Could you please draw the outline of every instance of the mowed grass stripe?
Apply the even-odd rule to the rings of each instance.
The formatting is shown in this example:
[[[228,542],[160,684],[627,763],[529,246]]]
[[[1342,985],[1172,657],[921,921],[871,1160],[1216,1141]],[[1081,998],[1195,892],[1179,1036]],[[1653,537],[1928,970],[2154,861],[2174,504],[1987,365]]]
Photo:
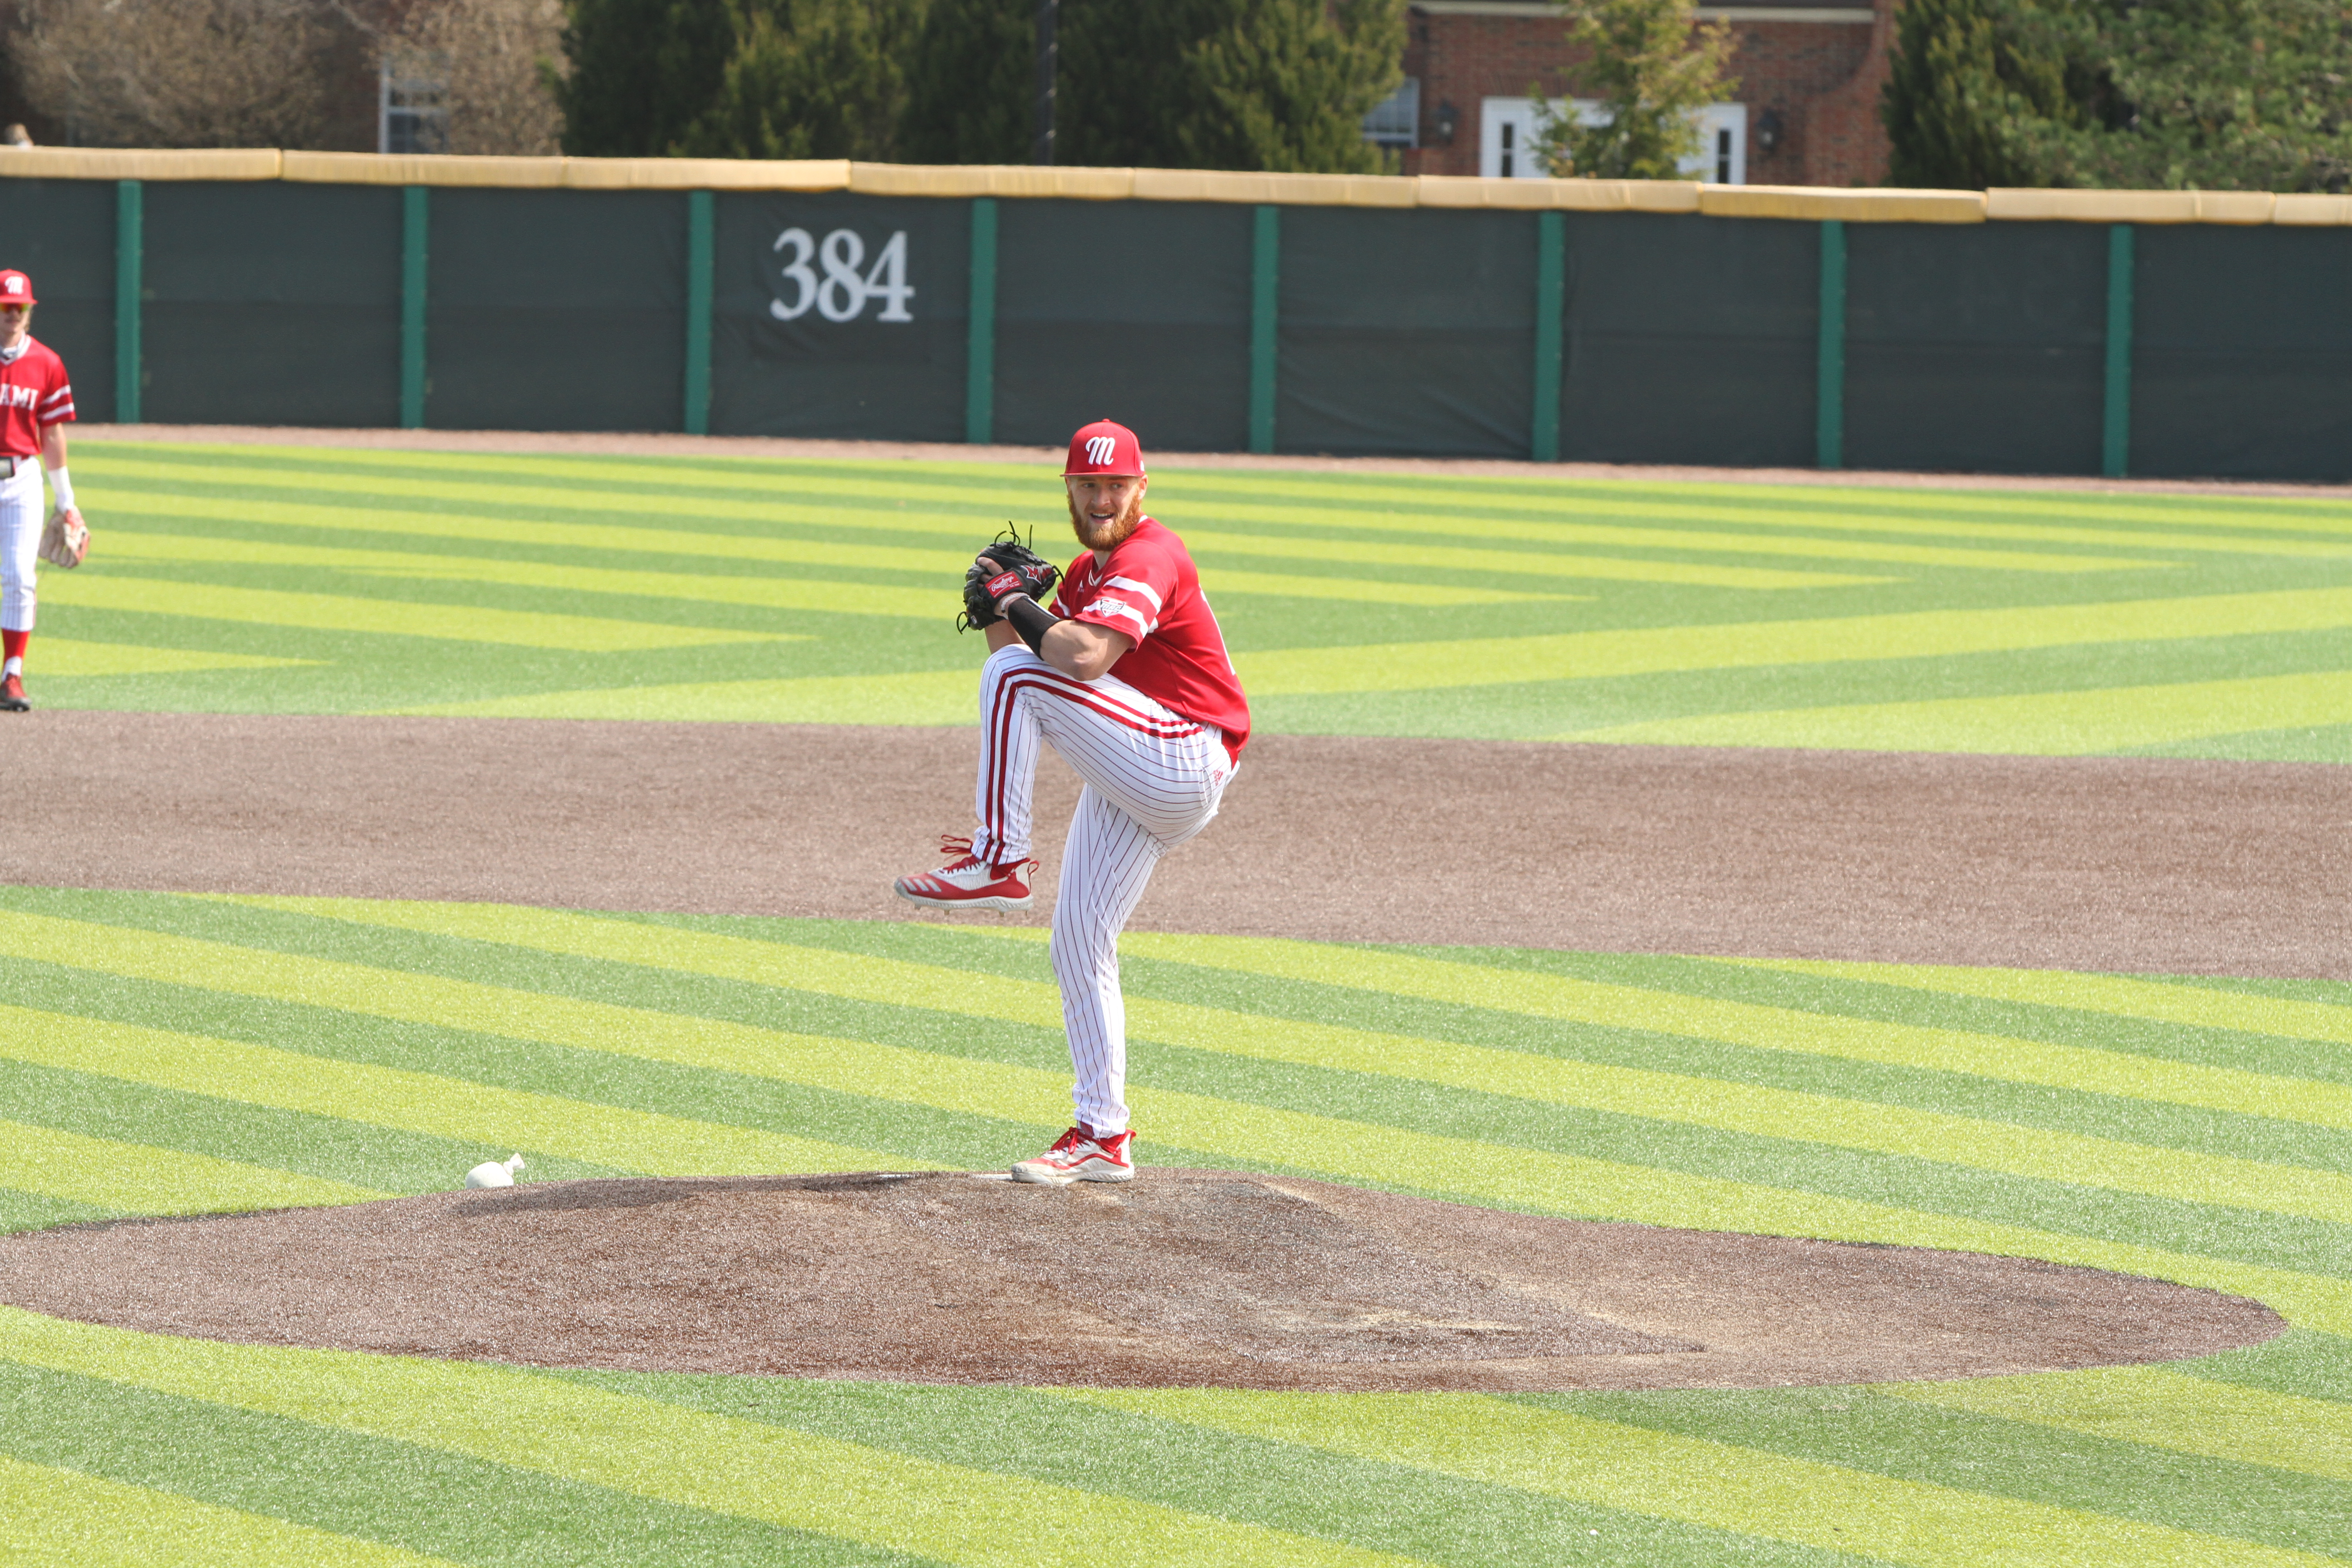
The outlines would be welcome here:
[[[1898,965],[1797,960],[1734,958],[1712,961],[1748,968],[1776,970],[1852,982],[2099,1014],[2180,1026],[2266,1035],[2352,1046],[2352,1007],[2169,982],[2103,974],[1934,965]]]
[[[2342,629],[2352,625],[2352,586],[2026,607],[1923,611],[1812,619],[1731,623],[1339,647],[1300,647],[1235,655],[1235,665],[1253,698],[1395,691],[1696,670],[1931,658],[2100,644]]]
[[[1423,1468],[1773,1539],[1930,1568],[1977,1568],[1985,1563],[2069,1562],[2230,1568],[2331,1563],[2333,1558],[1918,1481],[1479,1396],[1267,1394],[1238,1391],[1067,1390],[1063,1395],[1076,1401]]]
[[[1738,1562],[1769,1568],[1845,1568],[1852,1559],[1528,1491],[1072,1402],[1049,1391],[1007,1387],[819,1383],[701,1375],[564,1370],[548,1373],[612,1390],[952,1462],[984,1444],[992,1468],[1268,1526],[1316,1533],[1463,1568],[1519,1568],[1536,1563],[1589,1568]]]
[[[207,583],[92,573],[56,575],[44,601],[84,609],[261,624],[311,630],[427,638],[578,652],[627,652],[782,640],[777,634],[580,616],[534,611],[226,585]]]
[[[2147,1146],[1945,1113],[1480,1047],[1137,997],[1127,1007],[1130,1033],[1205,1051],[1372,1075],[1739,1132],[1924,1159],[2049,1181],[2352,1224],[2352,1178],[2321,1171]],[[239,903],[805,991],[1048,1026],[1059,1017],[1059,994],[1051,984],[961,970],[591,916],[495,906],[242,898]]]
[[[2119,555],[2095,556],[1756,532],[1560,521],[1532,522],[1418,510],[1404,513],[1360,510],[1331,506],[1287,507],[1223,500],[1196,511],[1214,523],[1254,522],[1337,531],[1383,531],[1430,537],[1463,536],[1563,545],[1607,545],[1657,551],[1773,556],[1981,570],[2067,574],[2165,567],[2174,563],[2158,559]],[[2291,542],[2291,553],[2339,553],[2327,546]],[[1720,523],[1725,520],[1694,508],[1688,511],[1695,520]],[[1351,549],[1356,542],[1332,540],[1333,549]]]
[[[0,1103],[20,1118],[49,1129],[122,1143],[197,1154],[387,1192],[410,1193],[450,1188],[472,1164],[514,1152],[512,1144],[404,1132],[361,1121],[279,1110],[210,1093],[177,1091],[95,1071],[53,1068],[0,1057]],[[530,1162],[534,1176],[601,1177],[629,1173],[611,1167],[541,1153]]]
[[[1178,530],[1190,551],[1209,560],[1234,555],[1373,564],[1484,574],[1500,582],[1550,577],[1766,590],[1855,585],[1888,580],[1883,577],[1627,557],[1348,540],[1331,540],[1239,533],[1202,527],[1180,517]]]
[[[938,618],[938,592],[835,579],[765,574],[700,574],[544,563],[464,553],[438,553],[289,544],[239,539],[125,531],[115,535],[114,556],[136,561],[316,568],[344,574],[431,582],[473,582],[544,591],[737,605],[768,609],[875,615],[905,618]]]
[[[1553,1213],[1610,1215],[1657,1224],[1848,1237],[2035,1256],[2189,1280],[2261,1297],[2319,1327],[2352,1322],[2352,1285],[2306,1273],[1760,1184],[1484,1142],[1139,1086],[1129,1098],[1160,1144],[1262,1166],[1279,1150],[1298,1170]],[[781,1079],[944,1110],[1052,1127],[1063,1120],[1065,1075],[872,1044],[809,1037],[404,973],[404,984],[361,966],[40,917],[0,916],[0,939],[41,943],[43,959],[105,969],[250,994],[293,996],[376,1015],[467,1026]],[[499,930],[503,920],[526,937],[536,921],[580,922],[562,927],[573,943],[625,940],[595,919],[494,906],[455,906],[237,898],[239,903],[321,913],[402,929]],[[765,951],[766,964],[856,964],[854,955],[718,939]],[[944,970],[934,982],[1013,996],[1051,988]],[[236,953],[258,953],[250,973],[230,973]],[[654,937],[702,935],[676,928],[637,926]],[[897,1003],[922,1006],[902,981]]]
[[[214,1403],[408,1442],[694,1508],[845,1538],[973,1568],[1027,1568],[1043,1560],[1245,1565],[1275,1561],[1343,1568],[1400,1568],[1414,1560],[974,1468],[945,1464],[499,1367],[175,1340],[53,1320],[0,1307],[0,1357]]]
[[[2131,1099],[2146,1100],[2352,1130],[2352,1086],[2026,1038],[1990,1035],[1790,1008],[1401,953],[1294,941],[1131,932],[1122,937],[1122,951],[1132,955],[1607,1027],[1642,1030],[1747,1047],[1860,1060]],[[1008,927],[1004,938],[1024,939]]]
[[[2051,519],[2152,524],[2169,530],[2202,529],[2314,534],[2352,544],[2352,510],[2317,500],[2104,495],[2091,501],[2068,493],[1822,486],[1415,476],[1354,472],[1316,473],[1165,467],[1154,475],[1165,493],[1238,502],[1297,500],[1302,510],[1383,507],[1433,516],[1484,512],[1651,517],[1902,531],[1927,530],[1965,536],[2030,539]],[[818,495],[850,500],[873,494],[872,465],[825,459],[580,458],[178,444],[113,445],[93,431],[91,467],[195,484],[224,472],[305,476],[360,493],[381,493],[388,479],[404,487],[419,475],[451,476],[467,487],[499,486],[535,494],[548,479],[577,483],[585,471],[604,484],[642,486],[642,499],[657,505],[701,490]],[[941,462],[903,466],[891,474],[892,484],[933,504],[992,510],[1034,500],[1041,486],[1049,495],[1057,467],[1049,459],[1035,464]],[[2059,538],[2054,542],[2100,543],[2104,538]]]
[[[108,678],[130,675],[176,674],[208,670],[283,668],[319,665],[320,661],[206,650],[44,637],[39,658],[41,674],[75,678]]]
[[[478,1460],[425,1446],[353,1433],[0,1358],[0,1407],[8,1411],[4,1447],[20,1460],[73,1470],[489,1568],[657,1568],[668,1564],[793,1563],[809,1568],[922,1568],[923,1560]]]
[[[252,1104],[460,1141],[557,1154],[621,1169],[677,1175],[742,1174],[781,1171],[852,1169],[905,1163],[877,1152],[761,1131],[571,1100],[239,1042],[9,1006],[0,1006],[0,1056]]]
[[[369,1201],[391,1194],[354,1185],[202,1154],[89,1136],[16,1121],[0,1120],[0,1186],[122,1213],[180,1214],[333,1205]]]
[[[2120,520],[2179,528],[2200,527],[2315,533],[2352,542],[2352,510],[2339,504],[2258,497],[2232,498],[2105,495],[2090,501],[2068,493],[1696,481],[1683,482],[1419,476],[1173,468],[1185,483],[1247,498],[1267,496],[1326,504],[1335,496],[1367,504],[1387,503],[1444,510],[1454,503],[1552,513],[1563,510],[1612,511],[1623,506],[1689,504],[1694,517],[1720,521],[1727,513],[1743,520],[1810,526],[1817,516],[1851,517],[1873,524],[1882,516],[1968,524],[2015,518],[2073,518],[2109,523]]]
[[[235,537],[124,530],[110,534],[110,559],[315,568],[349,574],[438,581],[468,581],[557,592],[596,594],[930,620],[939,618],[940,593],[839,578],[758,574],[691,574],[520,560],[467,552],[429,552],[287,543]],[[1213,592],[1430,605],[1548,602],[1578,596],[1335,576],[1281,574],[1209,568],[1202,580]],[[969,550],[926,552],[798,540],[762,560],[827,568],[916,573],[949,581],[969,563]],[[641,549],[664,550],[677,539],[653,531],[634,531],[649,536]],[[500,530],[493,521],[488,529],[465,531],[458,537],[495,540]],[[182,513],[176,506],[158,506],[152,515],[167,523]]]
[[[1955,1487],[2038,1504],[2298,1551],[2352,1556],[2352,1518],[2342,1513],[2339,1484],[2306,1474],[1954,1410],[1885,1394],[1885,1385],[1744,1390],[1619,1392],[1509,1395],[1514,1404],[1867,1471],[1904,1481]],[[2074,1373],[2035,1374],[2055,1382]]]
[[[2089,557],[2048,552],[1921,546],[1719,531],[1727,525],[1858,534],[2092,545],[2113,549],[2352,560],[2352,530],[2345,540],[2273,539],[2127,528],[2007,523],[1864,510],[1843,512],[1772,506],[1751,492],[1728,489],[1703,503],[1644,499],[1643,492],[1525,497],[1467,489],[1442,497],[1338,490],[1318,485],[1286,487],[1284,498],[1268,506],[1256,488],[1207,483],[1201,470],[1173,470],[1161,480],[1164,490],[1189,500],[1205,496],[1217,517],[1244,516],[1255,521],[1544,541],[1633,543],[1668,548],[1745,548],[1756,539],[1784,541],[1794,548],[1764,547],[1773,553],[1834,555],[1983,569],[2084,570],[2166,563],[2116,555]],[[1656,526],[1612,526],[1554,519],[1586,517],[1655,521]],[[1366,510],[1385,500],[1389,510]],[[1513,513],[1541,512],[1541,521]]]
[[[80,1568],[114,1564],[133,1568],[312,1568],[326,1563],[357,1568],[463,1568],[445,1559],[76,1471],[33,1465],[0,1453],[0,1561],[33,1563],[37,1558],[17,1556],[18,1542],[35,1543],[42,1563],[72,1563]]]
[[[1928,1405],[2234,1462],[2258,1464],[2352,1484],[2352,1405],[2232,1385],[2158,1367],[2111,1367],[2075,1372],[2062,1377],[2037,1375],[1882,1386],[1875,1392]]]
[[[977,673],[968,667],[950,670],[889,674],[768,679],[569,689],[395,708],[384,711],[423,715],[940,727],[978,724]]]
[[[384,509],[333,510],[301,503],[126,490],[110,497],[111,510],[164,523],[201,520],[525,545],[644,556],[709,556],[746,563],[896,573],[951,581],[969,563],[977,535],[935,549],[877,545],[867,541],[770,534],[709,533],[629,526],[520,521],[500,517]],[[645,595],[762,604],[801,595],[785,607],[929,618],[938,616],[937,591],[771,575],[747,579],[510,561],[474,554],[385,552],[152,531],[116,536],[109,556],[306,565],[456,577],[582,592],[629,593],[628,581],[654,584],[634,590]],[[1579,595],[1321,574],[1273,574],[1212,566],[1202,569],[1203,584],[1214,593],[1443,606],[1556,601]],[[845,521],[832,510],[773,507],[771,521],[839,531]],[[946,535],[952,523],[895,518],[874,521],[871,528]],[[1349,562],[1327,553],[1303,557],[1326,567]],[[711,584],[732,584],[747,597],[730,598]]]
[[[1576,742],[1972,752],[1977,754],[2080,755],[2255,731],[2352,723],[2352,671],[2331,670],[2220,680],[1894,702],[1708,713],[1565,731],[1545,739]]]

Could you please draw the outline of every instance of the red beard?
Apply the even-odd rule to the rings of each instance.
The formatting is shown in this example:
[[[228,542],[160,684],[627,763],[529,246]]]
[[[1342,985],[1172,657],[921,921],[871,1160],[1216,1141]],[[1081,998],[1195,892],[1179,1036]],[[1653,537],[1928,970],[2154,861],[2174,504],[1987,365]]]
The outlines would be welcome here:
[[[1133,533],[1142,519],[1143,494],[1138,492],[1115,519],[1107,523],[1097,523],[1082,513],[1074,497],[1069,499],[1069,508],[1074,530],[1080,543],[1089,551],[1109,551]]]

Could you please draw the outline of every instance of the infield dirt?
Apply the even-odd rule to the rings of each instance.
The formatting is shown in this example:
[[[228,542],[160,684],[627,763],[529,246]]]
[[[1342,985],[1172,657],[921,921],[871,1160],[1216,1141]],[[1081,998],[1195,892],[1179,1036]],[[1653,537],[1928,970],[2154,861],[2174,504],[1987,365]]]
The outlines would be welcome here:
[[[256,1215],[79,1226],[0,1240],[0,1298],[41,1312],[150,1331],[256,1342],[566,1366],[934,1382],[1370,1390],[1749,1387],[1965,1377],[2175,1359],[2260,1343],[2286,1326],[2258,1302],[2128,1276],[1976,1254],[1573,1221],[1233,1172],[1154,1169],[1124,1186],[1032,1187],[959,1173],[579,1182]]]
[[[1131,928],[1298,938],[2352,980],[2352,769],[2322,764],[1732,750],[1270,735],[1254,741],[1214,825],[1160,865]],[[0,852],[0,880],[80,887],[509,902],[593,909],[864,919],[913,915],[888,893],[893,877],[931,867],[940,834],[970,831],[977,731],[425,718],[306,717],[40,711],[5,721],[12,767],[42,785],[18,792]],[[1040,897],[1022,915],[962,917],[1043,924],[1077,781],[1050,752],[1040,772]]]

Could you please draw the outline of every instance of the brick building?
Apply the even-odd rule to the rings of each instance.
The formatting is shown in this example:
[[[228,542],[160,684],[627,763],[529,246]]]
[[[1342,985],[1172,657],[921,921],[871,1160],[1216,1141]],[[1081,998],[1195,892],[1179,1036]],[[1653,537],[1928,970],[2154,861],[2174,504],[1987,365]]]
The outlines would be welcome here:
[[[1698,18],[1728,20],[1738,40],[1729,72],[1738,81],[1730,101],[1711,106],[1702,116],[1704,150],[1689,167],[1694,176],[1726,183],[1841,185],[1884,184],[1888,144],[1877,114],[1881,85],[1886,78],[1894,0],[1850,0],[1846,5],[1795,5],[1720,0],[1698,5]],[[1538,176],[1525,151],[1534,119],[1530,83],[1555,96],[1571,96],[1578,84],[1562,18],[1547,0],[1416,0],[1410,9],[1404,88],[1367,123],[1379,140],[1402,150],[1405,174]]]

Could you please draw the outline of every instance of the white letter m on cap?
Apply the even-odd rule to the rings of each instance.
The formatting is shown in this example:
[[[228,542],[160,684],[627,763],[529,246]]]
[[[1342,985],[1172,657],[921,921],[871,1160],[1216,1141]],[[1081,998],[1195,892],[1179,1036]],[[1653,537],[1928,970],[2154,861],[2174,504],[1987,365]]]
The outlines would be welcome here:
[[[1088,439],[1086,445],[1088,463],[1097,466],[1107,465],[1112,458],[1116,446],[1116,438],[1106,436],[1098,436]]]

